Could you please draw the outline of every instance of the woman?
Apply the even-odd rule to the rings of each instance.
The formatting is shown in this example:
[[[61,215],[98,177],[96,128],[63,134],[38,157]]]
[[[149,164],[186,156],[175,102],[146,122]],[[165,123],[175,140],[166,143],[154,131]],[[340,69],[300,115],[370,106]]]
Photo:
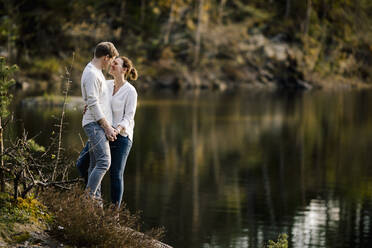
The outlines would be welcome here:
[[[115,80],[108,80],[107,82],[112,91],[111,105],[113,117],[113,126],[116,130],[117,135],[115,141],[110,141],[111,159],[110,175],[111,181],[111,201],[119,208],[121,203],[124,189],[124,181],[123,176],[126,163],[133,141],[134,117],[137,104],[137,93],[135,89],[127,80],[134,81],[138,79],[138,74],[131,61],[124,56],[116,58],[110,67],[109,74],[113,76]],[[88,146],[85,146],[78,159],[76,164],[80,175],[87,180],[89,163],[89,157]]]
[[[127,80],[133,81],[137,80],[138,76],[137,72],[132,63],[128,58],[122,56],[115,59],[108,73],[113,76],[115,80],[111,80],[113,87],[113,91],[111,104],[113,116],[113,126],[117,131],[117,139],[114,141],[110,141],[111,159],[110,175],[111,183],[111,199],[114,204],[120,207],[121,202],[124,189],[124,180],[123,176],[126,163],[132,144],[133,140],[134,119],[137,103],[137,94],[136,90]]]

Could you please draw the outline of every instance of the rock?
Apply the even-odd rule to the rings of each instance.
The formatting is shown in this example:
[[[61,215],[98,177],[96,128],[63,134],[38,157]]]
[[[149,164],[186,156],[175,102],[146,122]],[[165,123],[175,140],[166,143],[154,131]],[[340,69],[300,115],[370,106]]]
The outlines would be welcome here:
[[[281,61],[285,61],[287,58],[287,52],[288,48],[287,45],[283,44],[276,44],[273,46],[275,51],[275,56],[276,60]]]
[[[240,42],[238,45],[238,47],[239,51],[244,52],[249,52],[254,51],[257,47],[256,45],[247,43],[245,42]]]
[[[15,84],[11,86],[13,87],[12,88],[16,89],[17,90],[23,90],[23,91],[28,89],[30,87],[30,83],[29,83],[25,81],[16,80]]]
[[[264,53],[268,58],[277,60],[278,61],[285,61],[287,58],[287,53],[288,47],[284,44],[271,44],[273,43],[266,45],[264,48]]]
[[[273,42],[277,42],[281,43],[286,41],[286,34],[282,33],[280,33],[278,34],[270,40]]]
[[[271,81],[274,80],[274,75],[268,71],[266,70],[261,70],[260,72],[260,76],[261,75],[267,79]]]
[[[178,77],[172,74],[168,74],[161,76],[158,81],[157,79],[158,85],[158,87],[163,88],[171,88],[176,89],[180,88],[179,80]]]
[[[215,80],[214,82],[213,80],[212,88],[220,91],[225,91],[227,88],[227,84],[219,80]]]
[[[269,41],[261,34],[255,34],[257,35],[253,35],[249,40],[250,43],[255,45],[257,49],[258,48],[263,46]]]
[[[307,82],[302,80],[297,80],[298,85],[304,89],[309,90],[310,90],[314,87],[313,86]]]
[[[25,107],[62,107],[63,105],[64,97],[62,96],[39,96],[37,97],[29,97],[22,100],[21,104]],[[66,109],[70,110],[77,109],[82,109],[84,105],[85,105],[83,100],[82,97],[73,96],[69,96],[67,99],[66,104]]]

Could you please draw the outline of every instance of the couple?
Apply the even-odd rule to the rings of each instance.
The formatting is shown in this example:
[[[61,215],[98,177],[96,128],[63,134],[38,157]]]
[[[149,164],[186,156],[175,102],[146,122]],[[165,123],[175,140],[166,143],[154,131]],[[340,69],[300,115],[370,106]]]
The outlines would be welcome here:
[[[138,75],[131,61],[127,58],[119,55],[118,51],[111,42],[101,42],[96,47],[94,53],[94,57],[84,69],[81,80],[81,84],[82,96],[86,105],[86,110],[83,116],[82,123],[85,132],[88,137],[88,142],[78,158],[77,167],[81,176],[86,178],[86,187],[90,195],[97,200],[101,201],[101,181],[106,173],[110,168],[111,190],[111,202],[120,208],[124,187],[123,177],[126,161],[132,145],[133,138],[134,118],[137,102],[137,93],[135,89],[127,80],[133,81],[137,79]],[[106,80],[101,69],[108,69],[109,74],[113,76],[114,80]]]

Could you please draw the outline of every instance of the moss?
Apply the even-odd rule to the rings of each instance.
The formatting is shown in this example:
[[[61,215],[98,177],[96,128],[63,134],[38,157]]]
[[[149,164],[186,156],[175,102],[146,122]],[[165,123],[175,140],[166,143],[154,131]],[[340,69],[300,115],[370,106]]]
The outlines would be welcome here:
[[[44,230],[46,223],[50,223],[52,219],[51,215],[46,211],[46,207],[42,204],[32,195],[26,198],[19,198],[15,201],[8,193],[0,193],[0,245],[2,241],[13,244],[18,243],[23,243],[31,238],[31,232],[40,231]]]
[[[14,243],[23,243],[31,238],[31,236],[29,232],[21,232],[23,233],[16,234],[13,236],[12,237]]]
[[[29,217],[29,221],[33,221],[33,222],[37,221],[41,221],[46,222],[51,221],[51,217],[48,213],[46,207],[42,204],[33,196],[33,195],[29,197],[24,199],[25,198],[18,198],[17,200],[17,204],[16,208],[23,212],[25,215]]]
[[[29,146],[32,151],[37,152],[45,152],[45,147],[38,144],[32,139],[30,139],[27,141]]]
[[[0,223],[7,225],[17,223],[42,223],[47,222],[51,220],[51,216],[47,212],[45,206],[41,204],[38,200],[31,196],[24,199],[19,197],[15,202],[10,195],[5,193],[0,193]]]

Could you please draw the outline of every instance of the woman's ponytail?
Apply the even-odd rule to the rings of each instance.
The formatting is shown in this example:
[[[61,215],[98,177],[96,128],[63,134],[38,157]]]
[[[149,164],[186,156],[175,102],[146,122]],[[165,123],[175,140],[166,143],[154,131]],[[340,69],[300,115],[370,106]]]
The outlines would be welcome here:
[[[133,67],[132,67],[129,73],[129,78],[132,82],[133,81],[137,80],[138,76],[137,70]]]
[[[135,69],[131,60],[124,56],[121,56],[121,58],[123,62],[123,68],[127,68],[128,69],[124,76],[125,76],[126,81],[128,78],[130,81],[134,81],[137,80],[138,76],[138,73],[136,69]]]

